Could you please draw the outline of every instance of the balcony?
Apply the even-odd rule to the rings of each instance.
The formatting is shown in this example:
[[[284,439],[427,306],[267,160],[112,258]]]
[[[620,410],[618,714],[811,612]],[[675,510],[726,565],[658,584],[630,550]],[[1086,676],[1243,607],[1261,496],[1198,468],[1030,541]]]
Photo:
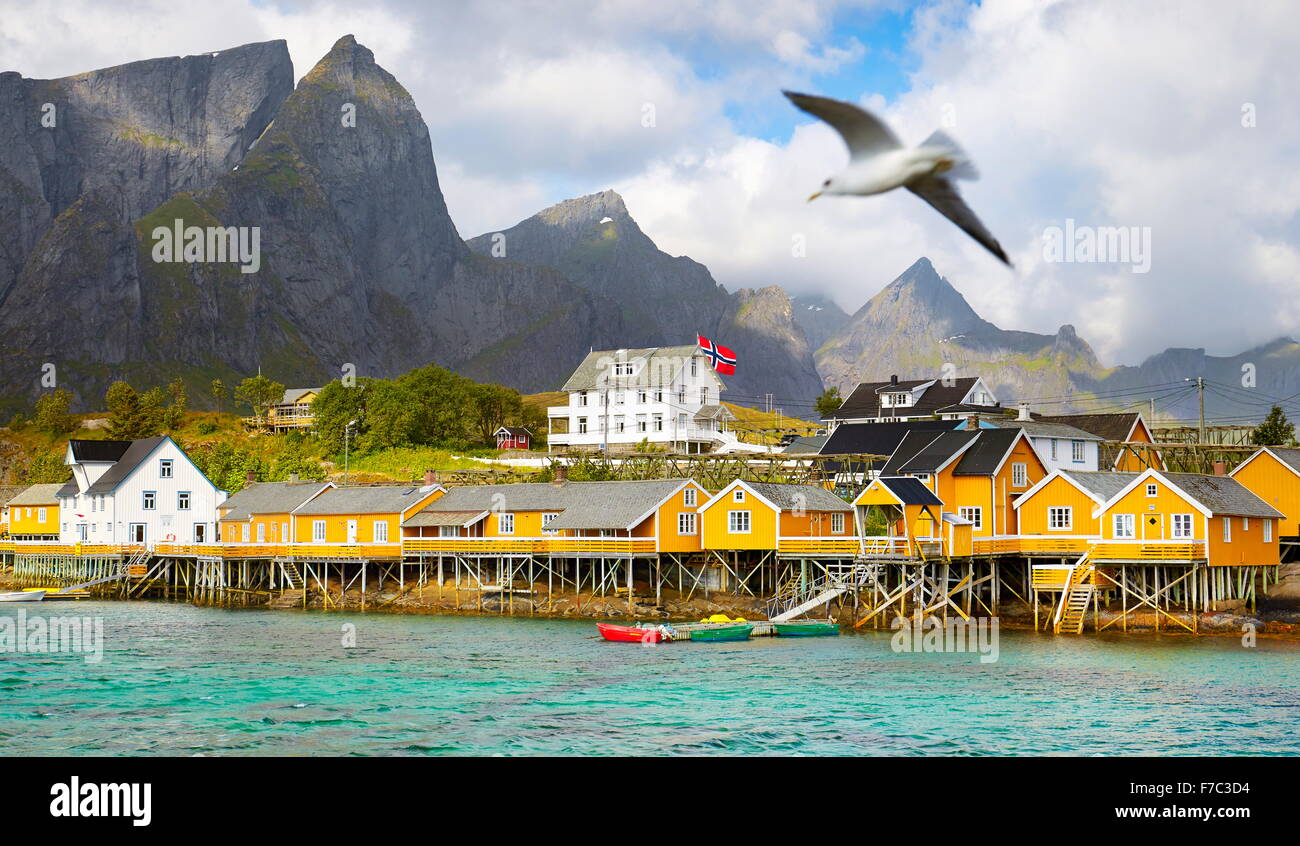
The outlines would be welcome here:
[[[777,544],[779,554],[789,556],[827,556],[851,558],[858,555],[862,547],[862,541],[857,536],[818,537],[805,536],[795,537],[779,537]],[[866,540],[877,540],[871,537]]]
[[[1150,541],[1125,540],[1097,540],[1089,558],[1095,561],[1154,561],[1187,562],[1202,561],[1206,559],[1206,547],[1204,541]]]
[[[442,538],[408,538],[403,541],[403,550],[407,554],[509,555],[608,556],[646,555],[655,553],[656,545],[654,539],[619,537],[555,537],[511,538],[454,537]]]

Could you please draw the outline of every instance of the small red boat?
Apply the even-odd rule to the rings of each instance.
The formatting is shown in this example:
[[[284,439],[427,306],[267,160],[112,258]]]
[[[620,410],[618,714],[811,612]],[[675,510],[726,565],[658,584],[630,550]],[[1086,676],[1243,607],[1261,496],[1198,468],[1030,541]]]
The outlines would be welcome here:
[[[645,643],[661,643],[669,639],[662,630],[656,627],[652,628],[645,628],[601,623],[597,623],[597,627],[602,637],[607,641]]]

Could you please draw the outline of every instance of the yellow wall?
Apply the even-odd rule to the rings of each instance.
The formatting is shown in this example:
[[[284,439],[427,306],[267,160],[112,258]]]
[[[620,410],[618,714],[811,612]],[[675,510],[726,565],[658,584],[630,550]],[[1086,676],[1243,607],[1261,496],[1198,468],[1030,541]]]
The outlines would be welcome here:
[[[1135,514],[1135,541],[1176,541],[1205,539],[1204,516],[1197,508],[1159,479],[1151,478],[1140,483],[1131,491],[1112,505],[1101,516],[1101,538],[1115,539],[1113,514]],[[1172,538],[1172,514],[1192,514],[1192,539]],[[1149,498],[1146,494],[1147,483],[1157,484],[1157,496]],[[1149,518],[1154,515],[1160,518],[1160,522],[1153,526],[1149,522]]]
[[[1265,520],[1261,518],[1249,518],[1244,529],[1242,517],[1221,517],[1211,517],[1209,528],[1209,564],[1213,566],[1257,565],[1277,565],[1280,561],[1280,548],[1278,542],[1278,531],[1275,518],[1267,521],[1274,524],[1271,542],[1265,543],[1263,539],[1263,525]],[[1225,519],[1231,520],[1231,542],[1225,543],[1223,539],[1223,523]]]
[[[1244,464],[1234,472],[1233,478],[1285,515],[1280,527],[1281,534],[1285,536],[1300,536],[1300,477],[1268,453],[1260,453],[1252,460]]]
[[[1135,456],[1131,450],[1127,449],[1122,450],[1113,469],[1118,471],[1129,472],[1141,472],[1147,469],[1154,468],[1160,470],[1166,469],[1157,450],[1137,448],[1139,455]],[[1129,436],[1130,442],[1153,443],[1153,439],[1143,422],[1139,421]]]
[[[9,507],[9,523],[8,530],[11,535],[58,535],[60,531],[60,514],[57,501],[43,504],[15,505]],[[45,508],[46,519],[43,523],[39,520],[41,508]]]
[[[297,543],[310,543],[314,541],[313,524],[315,520],[324,520],[326,525],[325,543],[344,544],[349,542],[347,524],[350,519],[357,520],[356,544],[374,543],[373,528],[375,523],[384,522],[388,524],[387,540],[380,543],[400,544],[402,515],[392,512],[371,514],[293,514]],[[410,505],[405,513],[408,517],[442,495],[443,490],[434,490]],[[515,536],[529,536],[520,531],[517,517]],[[491,529],[495,531],[495,515],[489,515]]]
[[[291,515],[285,513],[269,514],[253,514],[251,519],[221,522],[221,541],[227,543],[236,543],[243,542],[242,525],[249,525],[248,543],[258,543],[258,525],[264,526],[264,543],[289,543],[291,539]],[[299,540],[310,540],[310,535],[306,538],[299,538]]]
[[[645,536],[654,536],[654,526],[659,526],[659,550],[666,552],[684,552],[699,551],[702,547],[701,538],[703,515],[697,515],[697,530],[695,535],[678,535],[678,514],[685,512],[693,512],[710,499],[710,494],[697,484],[692,483],[688,486],[695,491],[696,505],[688,508],[684,503],[685,489],[675,494],[650,517],[633,533],[639,535],[642,527],[648,526],[650,530]]]
[[[1036,492],[1017,509],[1019,520],[1019,533],[1027,535],[1073,535],[1100,536],[1100,521],[1091,515],[1097,506],[1096,502],[1062,477],[1058,476]],[[1051,507],[1072,507],[1072,528],[1067,530],[1049,530],[1048,511]]]
[[[746,500],[742,503],[733,503],[732,492],[728,491],[725,495],[704,510],[701,514],[704,534],[702,540],[704,548],[723,550],[776,550],[777,515],[775,511],[751,492],[746,491]],[[729,523],[728,512],[734,510],[748,510],[751,514],[751,531],[747,534],[733,534],[728,531]]]

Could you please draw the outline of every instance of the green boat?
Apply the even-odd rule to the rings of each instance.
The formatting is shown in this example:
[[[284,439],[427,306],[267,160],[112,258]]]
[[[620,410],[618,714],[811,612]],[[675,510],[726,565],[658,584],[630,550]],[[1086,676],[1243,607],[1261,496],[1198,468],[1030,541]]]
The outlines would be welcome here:
[[[835,636],[839,634],[839,627],[835,623],[814,621],[774,622],[774,627],[779,637],[808,637]]]
[[[707,628],[692,629],[690,635],[691,641],[722,642],[742,641],[749,639],[754,628],[753,624],[743,623],[745,624],[721,624]]]

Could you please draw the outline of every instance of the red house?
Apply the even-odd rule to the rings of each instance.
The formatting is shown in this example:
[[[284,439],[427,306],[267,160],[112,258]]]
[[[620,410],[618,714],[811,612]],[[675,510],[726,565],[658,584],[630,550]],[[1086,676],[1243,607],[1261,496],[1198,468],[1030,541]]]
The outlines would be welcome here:
[[[498,449],[511,449],[526,450],[530,449],[531,435],[530,431],[522,427],[501,426],[495,433]]]

